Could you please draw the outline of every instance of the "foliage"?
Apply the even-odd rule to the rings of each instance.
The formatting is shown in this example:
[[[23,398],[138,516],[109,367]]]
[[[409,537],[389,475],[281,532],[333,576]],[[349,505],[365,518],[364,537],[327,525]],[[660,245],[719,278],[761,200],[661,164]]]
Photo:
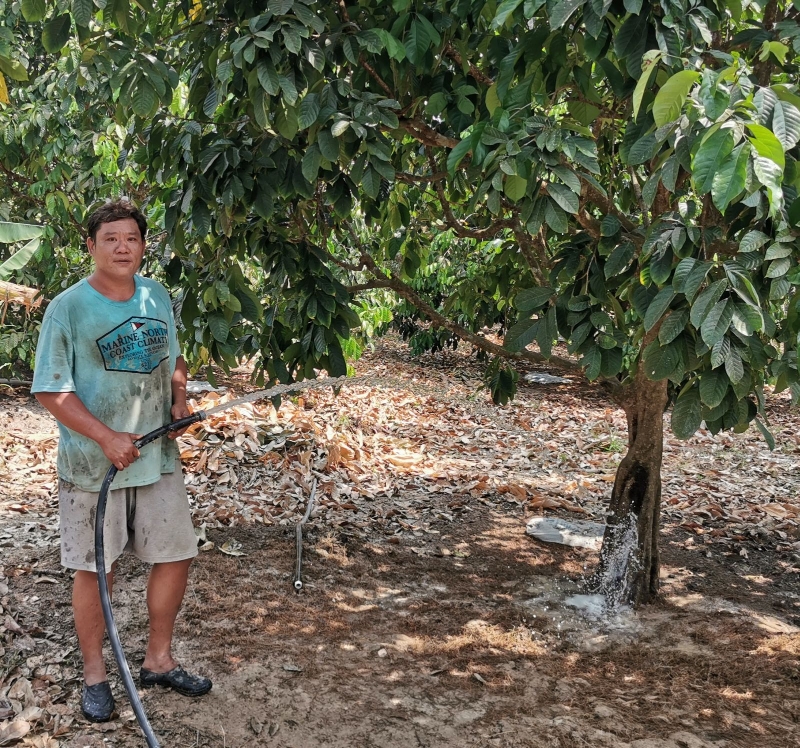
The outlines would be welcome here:
[[[798,301],[795,278],[800,101],[792,77],[800,32],[793,6],[728,3],[538,0],[319,4],[305,0],[133,4],[112,0],[102,8],[86,3],[27,2],[5,6],[4,55],[29,69],[16,80],[3,122],[2,162],[20,178],[11,198],[15,214],[48,222],[62,243],[71,243],[91,201],[122,191],[144,200],[163,221],[158,248],[169,284],[188,290],[181,301],[186,345],[194,359],[232,365],[240,355],[258,355],[268,378],[310,377],[318,367],[344,372],[341,343],[360,322],[349,304],[343,265],[370,270],[378,281],[430,278],[447,254],[430,239],[449,231],[467,245],[442,313],[474,331],[513,305],[518,318],[505,337],[511,352],[535,342],[546,357],[561,335],[590,378],[625,379],[641,364],[652,378],[669,380],[677,402],[672,427],[687,437],[705,420],[710,428],[744,428],[762,410],[762,386],[770,376],[799,395],[795,350]],[[356,216],[373,230],[368,248],[346,238]],[[352,252],[344,261],[327,251],[331,234]]]

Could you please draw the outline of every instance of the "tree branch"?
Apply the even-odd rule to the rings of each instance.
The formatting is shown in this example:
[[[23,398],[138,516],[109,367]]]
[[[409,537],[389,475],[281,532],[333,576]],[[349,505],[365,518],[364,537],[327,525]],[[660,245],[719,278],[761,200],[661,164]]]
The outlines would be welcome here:
[[[522,254],[525,258],[533,276],[540,286],[546,286],[545,272],[546,262],[545,248],[541,243],[541,238],[539,235],[534,239],[517,220],[512,228],[515,238]],[[537,240],[540,245],[541,246],[537,246]]]
[[[494,80],[479,70],[472,62],[468,63],[469,74],[477,81],[487,86],[493,86]],[[459,67],[464,68],[463,59],[462,55],[453,47],[451,43],[447,43],[443,50],[444,54],[456,63]]]
[[[592,184],[584,180],[581,190],[581,196],[584,200],[592,203],[601,209],[604,214],[610,214],[615,216],[619,221],[625,231],[629,233],[635,232],[636,227],[625,214],[618,210],[611,200],[598,191]]]
[[[502,230],[512,228],[518,222],[514,219],[501,219],[484,228],[475,229],[465,226],[454,214],[445,193],[441,181],[435,181],[434,186],[441,205],[444,218],[447,225],[461,238],[469,238],[479,240],[485,240],[493,238]],[[428,152],[428,157],[432,173],[436,173],[437,166],[432,154]]]
[[[441,181],[447,178],[448,174],[445,170],[428,175],[418,175],[402,172],[396,172],[395,176],[398,181],[411,184],[418,183],[429,183]]]
[[[414,118],[400,119],[400,127],[415,139],[427,146],[442,147],[453,149],[460,143],[460,140],[443,135],[415,116]]]
[[[482,336],[472,332],[443,316],[421,298],[418,294],[391,271],[388,275],[381,270],[370,255],[365,252],[360,256],[365,265],[376,278],[386,283],[386,287],[390,288],[413,305],[432,322],[437,326],[447,329],[478,348],[499,357],[519,361],[538,363],[548,363],[562,370],[577,371],[582,371],[582,367],[575,361],[555,356],[548,358],[539,353],[527,350],[512,352],[500,345],[496,344]]]
[[[390,99],[397,99],[397,97],[393,91],[372,66],[362,56],[358,59],[361,65],[380,86]]]
[[[633,190],[642,213],[642,218],[645,226],[649,228],[650,224],[650,219],[648,209],[643,197],[643,193],[634,169],[633,167],[629,167],[629,173]]]
[[[361,291],[382,288],[391,288],[390,282],[383,280],[376,279],[367,282],[346,287],[347,292],[352,295]]]

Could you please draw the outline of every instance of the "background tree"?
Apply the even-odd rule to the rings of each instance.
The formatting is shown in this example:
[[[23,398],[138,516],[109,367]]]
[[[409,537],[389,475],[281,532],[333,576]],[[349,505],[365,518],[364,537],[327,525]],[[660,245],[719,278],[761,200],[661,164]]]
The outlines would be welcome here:
[[[601,383],[628,415],[629,447],[615,481],[599,576],[612,574],[633,601],[646,601],[657,593],[663,411],[673,401],[672,430],[688,438],[705,422],[709,430],[759,428],[768,440],[763,389],[768,380],[798,396],[797,144],[800,137],[800,98],[797,90],[798,10],[787,2],[595,0],[465,0],[319,3],[308,0],[155,2],[22,0],[20,17],[6,4],[6,28],[42,47],[28,62],[28,78],[11,89],[0,160],[10,180],[5,195],[8,215],[64,226],[79,221],[89,201],[54,186],[65,172],[50,150],[61,126],[65,168],[93,174],[91,200],[113,191],[139,194],[162,227],[157,251],[167,280],[179,293],[185,345],[194,362],[230,364],[253,355],[264,378],[284,380],[345,371],[344,345],[359,321],[352,295],[376,288],[392,290],[435,323],[494,358],[488,377],[497,402],[514,396],[514,362],[548,360]],[[419,278],[451,251],[432,239],[447,232],[459,241],[451,254],[473,275],[449,284],[446,299],[428,299]],[[509,323],[502,346],[478,333],[485,323]],[[113,168],[96,154],[98,141],[120,151]],[[612,564],[619,548],[635,547],[631,564]],[[552,355],[561,338],[570,356]]]

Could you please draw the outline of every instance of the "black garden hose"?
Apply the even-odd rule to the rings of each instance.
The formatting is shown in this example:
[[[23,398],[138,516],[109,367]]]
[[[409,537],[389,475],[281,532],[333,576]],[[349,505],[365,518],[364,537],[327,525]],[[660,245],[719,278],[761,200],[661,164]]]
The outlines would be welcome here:
[[[95,557],[101,606],[112,650],[118,666],[123,683],[138,722],[147,742],[148,748],[160,748],[160,745],[149,723],[132,677],[119,637],[113,614],[105,570],[104,521],[109,489],[118,471],[113,464],[105,475],[98,497],[95,519]],[[159,427],[134,442],[135,446],[139,449],[170,432],[178,431],[205,418],[207,413],[199,411],[190,416]]]

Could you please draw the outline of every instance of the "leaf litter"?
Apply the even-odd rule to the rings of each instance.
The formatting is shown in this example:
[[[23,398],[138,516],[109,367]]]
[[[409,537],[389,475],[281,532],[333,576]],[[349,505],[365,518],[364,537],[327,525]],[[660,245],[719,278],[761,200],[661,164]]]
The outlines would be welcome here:
[[[519,533],[530,516],[572,517],[602,522],[615,471],[626,445],[626,424],[623,412],[605,404],[593,392],[576,392],[575,385],[532,377],[508,408],[495,408],[480,389],[480,368],[466,357],[427,356],[424,367],[408,362],[396,346],[388,345],[368,362],[372,372],[387,377],[384,387],[345,386],[338,395],[324,389],[284,399],[277,412],[270,402],[248,403],[217,414],[192,427],[179,443],[201,551],[238,558],[250,551],[236,536],[238,527],[292,527],[302,517],[314,479],[320,482],[313,519],[329,533],[368,543],[400,544],[421,560],[434,557],[468,563],[475,549],[470,542],[446,543],[447,527],[459,525],[480,512],[520,516]],[[85,733],[85,724],[65,701],[79,686],[78,656],[65,610],[62,630],[43,632],[20,625],[18,612],[67,579],[58,568],[55,464],[56,430],[51,418],[31,410],[29,398],[16,394],[0,403],[14,417],[0,440],[0,549],[25,553],[36,561],[0,567],[0,745],[59,746],[65,738]],[[711,435],[702,431],[686,442],[665,438],[663,484],[665,532],[684,550],[731,557],[746,570],[750,555],[770,550],[777,570],[790,575],[800,571],[800,518],[797,417],[783,397],[773,396],[768,402],[778,448],[771,453],[757,433]],[[194,408],[208,409],[248,387],[244,380],[233,380],[230,393],[206,392],[191,402]],[[15,600],[10,587],[25,576],[35,585],[22,602]],[[800,615],[800,595],[787,591],[784,606],[788,614]],[[95,730],[136,732],[128,718]],[[340,551],[322,541],[314,548],[320,557],[331,559]],[[483,686],[494,681],[474,669],[464,673]],[[308,668],[293,663],[282,668],[299,674]],[[795,635],[777,631],[796,648]],[[228,540],[212,540],[223,530]],[[446,673],[450,670],[435,667],[427,672]]]

